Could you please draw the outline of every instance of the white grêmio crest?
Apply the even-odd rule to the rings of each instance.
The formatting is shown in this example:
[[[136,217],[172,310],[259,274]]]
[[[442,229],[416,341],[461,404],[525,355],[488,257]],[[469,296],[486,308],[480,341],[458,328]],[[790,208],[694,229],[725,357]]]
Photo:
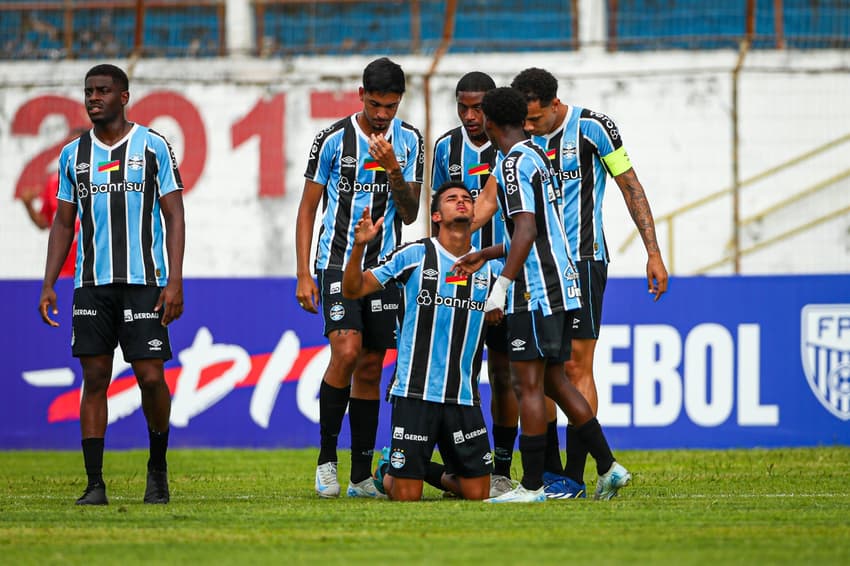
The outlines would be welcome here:
[[[814,304],[804,306],[801,312],[801,350],[802,364],[808,383],[819,402],[831,413],[842,420],[850,420],[850,304]]]

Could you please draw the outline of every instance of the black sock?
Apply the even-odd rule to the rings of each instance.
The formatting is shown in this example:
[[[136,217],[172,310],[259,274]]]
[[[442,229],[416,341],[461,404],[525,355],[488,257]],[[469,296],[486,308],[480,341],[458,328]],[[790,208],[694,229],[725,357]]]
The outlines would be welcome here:
[[[600,475],[606,473],[614,462],[614,458],[600,425],[595,417],[589,421],[582,425],[576,428],[576,432],[596,462],[597,472]]]
[[[583,474],[585,469],[588,452],[587,448],[582,441],[577,432],[577,428],[571,424],[567,426],[566,439],[567,437],[566,457],[566,463],[563,474],[580,484],[584,484]]]
[[[162,432],[156,432],[149,428],[149,459],[147,465],[148,471],[167,471],[167,466],[166,455],[169,437],[169,428]]]
[[[493,427],[494,455],[494,474],[511,478],[511,467],[514,447],[518,431],[518,427],[507,427],[495,425]]]
[[[442,483],[442,477],[445,470],[445,465],[441,464],[432,461],[428,463],[425,478],[425,482],[434,487],[441,490],[445,489]]]
[[[93,485],[104,484],[102,474],[102,470],[104,447],[104,438],[86,438],[81,441],[84,459],[84,463],[88,479],[88,485]]]
[[[319,395],[320,417],[320,451],[317,464],[321,465],[327,462],[337,462],[337,442],[343,419],[348,404],[350,393],[350,387],[336,388],[322,381]]]
[[[350,476],[352,483],[358,483],[370,477],[379,417],[380,402],[376,400],[368,400],[351,398],[349,402],[349,419],[351,431],[351,472]]]
[[[540,489],[543,485],[542,476],[544,465],[544,454],[546,443],[546,434],[541,435],[531,436],[519,435],[519,446],[523,468],[523,473],[522,484],[526,489],[534,491]]]
[[[563,466],[561,461],[559,441],[557,427],[557,419],[547,423],[546,442],[544,464],[544,471],[560,475],[564,474]]]

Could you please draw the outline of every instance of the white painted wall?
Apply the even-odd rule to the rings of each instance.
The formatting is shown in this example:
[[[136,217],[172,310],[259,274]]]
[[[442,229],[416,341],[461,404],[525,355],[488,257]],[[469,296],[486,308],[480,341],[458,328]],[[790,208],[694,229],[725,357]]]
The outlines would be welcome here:
[[[358,88],[362,69],[372,57],[300,58],[269,61],[245,58],[205,61],[117,61],[131,76],[131,105],[156,91],[171,90],[188,99],[201,115],[208,146],[203,174],[186,198],[187,230],[186,277],[240,277],[295,274],[294,225],[307,155],[314,133],[331,121],[310,119],[310,93],[315,90],[348,91]],[[732,184],[731,73],[738,55],[730,51],[714,53],[610,54],[586,51],[575,53],[446,56],[431,81],[432,107],[431,138],[456,125],[454,87],[461,74],[476,69],[491,73],[499,84],[508,84],[517,72],[532,65],[550,69],[560,78],[560,99],[606,113],[616,120],[657,217]],[[850,111],[846,106],[846,92],[850,91],[850,52],[751,52],[740,79],[741,179],[746,179],[850,131]],[[41,95],[58,95],[81,101],[83,77],[90,62],[0,63],[0,278],[39,278],[42,273],[48,235],[31,225],[22,205],[14,199],[14,188],[23,168],[38,152],[62,139],[66,126],[60,117],[47,117],[36,135],[13,134],[11,122],[24,104]],[[845,213],[802,234],[743,258],[742,273],[850,272],[850,213]],[[731,200],[724,199],[681,216],[671,232],[667,224],[658,224],[659,238],[674,274],[689,274],[722,257],[731,236]],[[232,148],[230,129],[260,101],[285,92],[286,195],[277,199],[258,197],[258,142],[254,139]],[[848,142],[744,189],[740,204],[744,218],[848,167]],[[850,184],[847,180],[741,231],[745,247],[836,209],[850,206]],[[620,250],[634,228],[615,184],[610,181],[605,207],[608,242],[614,257],[611,276],[642,276],[646,258],[638,241]],[[398,115],[426,131],[423,77],[432,63],[427,57],[398,57],[408,76],[408,90]],[[180,160],[184,152],[184,136],[173,119],[161,118],[151,124],[171,139]],[[422,223],[405,230],[408,239],[425,233]],[[731,273],[729,265],[716,268],[713,273]]]

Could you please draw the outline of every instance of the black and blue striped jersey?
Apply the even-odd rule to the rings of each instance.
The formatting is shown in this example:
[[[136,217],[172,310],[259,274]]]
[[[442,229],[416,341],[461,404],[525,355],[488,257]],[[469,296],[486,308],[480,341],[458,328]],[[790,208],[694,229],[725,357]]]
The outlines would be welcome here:
[[[432,173],[432,191],[448,181],[462,181],[471,192],[473,199],[477,199],[488,180],[495,162],[496,152],[495,148],[489,141],[478,147],[469,138],[465,129],[460,126],[443,134],[435,143]],[[504,220],[499,212],[489,221],[472,235],[472,245],[479,249],[504,243]]]
[[[498,186],[497,195],[500,207],[505,217],[506,231],[505,252],[508,256],[514,231],[513,215],[524,212],[534,214],[537,235],[526,259],[522,270],[509,289],[506,314],[528,311],[541,310],[545,316],[558,312],[580,308],[578,275],[571,259],[563,223],[561,205],[562,195],[550,163],[540,147],[530,140],[524,140],[514,145],[506,156],[498,155],[495,173]]]
[[[183,187],[172,149],[162,134],[135,123],[128,134],[113,146],[106,146],[90,131],[65,146],[60,153],[58,199],[75,204],[79,221],[75,276],[75,288],[116,283],[135,284],[163,287],[167,284],[168,270],[164,247],[164,232],[159,198]]]
[[[310,150],[305,178],[324,186],[323,213],[318,239],[315,266],[316,270],[343,269],[350,255],[355,226],[366,206],[370,207],[373,222],[383,216],[384,222],[375,240],[367,245],[362,266],[367,268],[375,265],[400,244],[402,221],[396,210],[387,173],[369,154],[369,139],[357,123],[356,114],[341,120],[318,133]],[[396,118],[392,122],[385,137],[393,146],[396,157],[406,181],[421,183],[424,175],[424,147],[420,133],[416,128]]]
[[[570,106],[563,124],[554,132],[545,136],[534,136],[533,140],[543,148],[555,169],[560,180],[564,197],[563,203],[565,227],[570,244],[571,253],[574,260],[596,260],[606,262],[610,260],[603,228],[602,204],[608,175],[616,176],[629,170],[632,166],[618,129],[614,122],[607,116],[584,108]]]
[[[492,287],[501,271],[501,263],[491,260],[469,277],[454,276],[451,269],[457,258],[443,248],[435,237],[400,246],[384,263],[370,270],[382,286],[394,281],[402,286],[405,312],[399,335],[397,365],[390,395],[448,404],[479,405],[478,385],[485,334],[484,305]]]

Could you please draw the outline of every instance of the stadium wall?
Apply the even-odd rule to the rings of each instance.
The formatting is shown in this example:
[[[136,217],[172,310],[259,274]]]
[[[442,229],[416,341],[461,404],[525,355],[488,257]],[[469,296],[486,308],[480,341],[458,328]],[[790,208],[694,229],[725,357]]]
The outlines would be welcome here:
[[[637,54],[583,51],[576,53],[464,55],[445,56],[430,81],[432,116],[426,116],[423,83],[432,59],[424,57],[399,57],[410,82],[398,116],[430,132],[431,141],[456,124],[453,95],[456,81],[467,70],[482,69],[506,85],[521,68],[540,66],[557,72],[563,100],[609,114],[617,123],[657,217],[733,184],[733,161],[739,163],[741,180],[753,177],[850,131],[844,94],[850,89],[850,51],[787,52],[759,51],[748,55],[740,75],[738,112],[741,143],[738,156],[732,150],[732,80],[738,56],[734,51]],[[233,58],[207,61],[165,60],[115,61],[131,74],[130,117],[162,131],[174,145],[186,183],[187,243],[186,277],[238,277],[293,276],[295,269],[293,225],[302,186],[305,161],[315,132],[356,108],[360,73],[371,57],[267,59]],[[36,230],[16,198],[27,185],[39,185],[54,171],[58,145],[71,125],[88,124],[82,108],[82,79],[91,62],[0,62],[0,153],[4,158],[0,174],[0,223],[6,236],[0,240],[0,278],[38,278],[42,273],[48,234]],[[850,272],[850,211],[744,257],[741,274],[835,272]],[[732,200],[727,196],[678,217],[673,225],[658,223],[659,239],[674,274],[691,274],[727,254],[732,236]],[[829,148],[746,187],[741,199],[741,217],[751,216],[847,168],[840,156],[850,144]],[[751,245],[774,236],[778,230],[818,218],[820,212],[850,207],[850,182],[845,178],[800,204],[748,225],[742,232],[742,246]],[[605,210],[612,276],[641,276],[645,259],[640,242],[624,245],[634,228],[616,186],[611,182]],[[425,233],[424,219],[404,233],[409,239]],[[718,274],[733,272],[729,262],[709,271]]]
[[[315,132],[354,109],[361,71],[370,57],[264,60],[248,58],[198,62],[149,60],[115,61],[131,74],[131,118],[156,127],[173,142],[187,186],[186,315],[172,327],[175,358],[167,367],[174,398],[175,446],[313,446],[318,438],[316,394],[328,353],[317,319],[294,307],[294,225],[306,158]],[[731,231],[731,201],[727,196],[681,217],[672,230],[659,223],[659,237],[673,274],[670,291],[657,305],[648,300],[642,279],[645,257],[639,243],[623,246],[633,226],[620,196],[609,194],[605,210],[609,245],[614,257],[597,362],[600,385],[600,415],[616,448],[818,445],[850,442],[848,374],[850,363],[850,218],[846,212],[743,259],[742,277],[730,276],[728,263],[714,270],[716,277],[689,276],[727,252]],[[506,85],[518,70],[534,65],[558,71],[564,100],[607,113],[617,121],[657,217],[732,184],[732,85],[737,53],[608,54],[584,52],[565,54],[447,56],[430,79],[432,116],[425,116],[424,79],[432,60],[399,56],[410,81],[399,116],[430,131],[431,141],[455,124],[453,92],[457,78],[470,69],[484,70]],[[0,63],[0,200],[0,290],[4,299],[0,315],[15,326],[0,342],[6,363],[0,373],[10,387],[0,404],[0,448],[78,448],[80,369],[69,354],[71,285],[67,280],[58,283],[61,328],[43,326],[35,312],[48,235],[33,228],[16,197],[28,182],[44,183],[68,127],[87,123],[82,108],[82,79],[90,62]],[[759,52],[748,55],[739,80],[740,178],[750,178],[847,133],[849,121],[843,95],[850,87],[849,52]],[[748,186],[742,197],[742,213],[754,214],[846,169],[846,145],[835,144]],[[142,447],[144,429],[137,389],[126,365],[118,362],[110,391],[111,447]],[[829,190],[791,207],[784,216],[749,225],[742,238],[757,242],[772,230],[849,206],[850,187],[837,181]],[[422,222],[404,232],[407,240],[424,234]],[[386,437],[389,412],[382,410],[380,439]],[[383,379],[388,380],[393,357],[389,357]],[[485,407],[490,393],[485,383],[482,394]]]

